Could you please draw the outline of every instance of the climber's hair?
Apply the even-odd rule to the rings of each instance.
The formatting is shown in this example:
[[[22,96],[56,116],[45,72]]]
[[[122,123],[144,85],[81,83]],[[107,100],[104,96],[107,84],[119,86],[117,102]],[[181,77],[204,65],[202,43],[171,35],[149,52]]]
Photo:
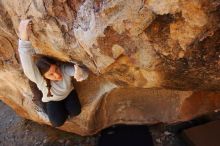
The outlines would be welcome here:
[[[48,90],[47,98],[48,97],[52,97],[53,95],[52,96],[50,89],[51,91],[51,84],[50,80],[44,77],[44,74],[49,70],[51,65],[53,64],[59,66],[60,66],[60,62],[55,59],[56,58],[46,56],[44,55],[35,55],[34,57],[34,61],[39,71],[44,78],[46,82]]]

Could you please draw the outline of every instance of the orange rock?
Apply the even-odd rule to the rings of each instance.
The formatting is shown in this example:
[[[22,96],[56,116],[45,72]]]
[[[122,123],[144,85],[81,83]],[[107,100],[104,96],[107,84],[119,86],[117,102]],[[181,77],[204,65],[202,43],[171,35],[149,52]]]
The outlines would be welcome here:
[[[55,57],[64,61],[76,61],[87,66],[90,71],[89,79],[81,83],[74,83],[83,106],[82,113],[77,117],[69,120],[60,129],[82,135],[93,135],[102,129],[111,125],[123,123],[128,124],[152,124],[161,122],[170,123],[187,120],[220,108],[219,93],[220,88],[219,43],[220,35],[219,22],[220,14],[218,10],[220,4],[206,0],[190,2],[186,0],[178,0],[164,1],[160,3],[156,0],[145,1],[141,0],[113,1],[106,2],[86,0],[57,0],[52,2],[48,0],[33,2],[29,0],[18,0],[16,1],[2,1],[0,7],[0,99],[9,105],[21,116],[40,123],[49,124],[48,116],[43,112],[40,102],[40,94],[36,93],[37,89],[29,84],[21,69],[17,52],[17,29],[20,19],[31,18],[33,22],[33,31],[31,35],[31,41],[37,52]],[[39,96],[37,100],[33,97]]]

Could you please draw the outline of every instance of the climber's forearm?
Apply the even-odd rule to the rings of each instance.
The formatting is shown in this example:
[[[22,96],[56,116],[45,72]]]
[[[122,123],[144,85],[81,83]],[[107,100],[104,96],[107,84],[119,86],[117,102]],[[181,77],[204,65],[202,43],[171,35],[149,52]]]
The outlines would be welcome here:
[[[26,55],[30,55],[30,56],[34,54],[35,53],[31,43],[29,40],[29,36],[31,29],[31,24],[30,26],[31,22],[30,24],[31,20],[29,19],[25,19],[27,20],[22,20],[19,25],[18,31],[19,33],[19,39],[18,50],[20,54],[22,52],[23,53],[27,52],[28,54]]]
[[[29,19],[25,19],[27,20],[22,20],[19,25],[18,31],[20,40],[25,41],[29,41],[29,35],[31,31],[31,20]]]
[[[29,41],[29,37],[26,31],[22,31],[22,33],[21,31],[19,36],[20,40],[25,41]]]

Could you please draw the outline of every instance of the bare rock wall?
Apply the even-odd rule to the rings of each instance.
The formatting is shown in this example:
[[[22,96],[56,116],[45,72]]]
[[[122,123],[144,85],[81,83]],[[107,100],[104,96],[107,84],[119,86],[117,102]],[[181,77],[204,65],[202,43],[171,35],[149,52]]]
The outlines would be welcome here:
[[[104,128],[114,124],[124,123],[129,124],[152,124],[160,122],[171,123],[187,120],[205,113],[219,109],[220,105],[219,97],[220,83],[220,4],[219,0],[148,0],[32,0],[22,0],[10,1],[0,0],[0,99],[9,105],[23,117],[42,123],[49,124],[47,116],[43,111],[41,106],[37,104],[40,99],[40,94],[34,93],[37,89],[29,83],[28,79],[24,75],[21,68],[17,50],[17,30],[20,19],[31,18],[33,22],[33,30],[31,34],[31,40],[36,52],[55,57],[60,60],[84,64],[90,71],[89,79],[81,83],[74,83],[83,106],[82,113],[77,117],[67,121],[61,129],[83,135],[93,134]],[[34,97],[39,96],[37,101]]]

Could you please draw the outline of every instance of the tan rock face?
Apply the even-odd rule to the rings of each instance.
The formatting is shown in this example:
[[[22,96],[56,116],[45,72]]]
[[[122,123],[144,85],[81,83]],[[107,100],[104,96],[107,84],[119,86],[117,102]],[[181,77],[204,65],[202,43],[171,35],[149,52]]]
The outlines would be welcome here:
[[[171,123],[190,119],[199,115],[218,109],[220,105],[219,97],[220,83],[220,26],[220,2],[216,0],[171,0],[167,1],[149,0],[145,1],[141,0],[61,0],[24,0],[10,1],[0,0],[0,98],[14,109],[23,117],[42,123],[49,124],[47,116],[43,111],[39,103],[40,99],[35,100],[35,96],[41,97],[34,85],[24,76],[19,61],[17,49],[17,27],[21,19],[31,18],[34,24],[31,40],[37,52],[66,61],[78,62],[87,66],[90,71],[89,79],[81,83],[74,83],[83,105],[82,113],[77,117],[67,121],[61,129],[83,135],[93,134],[104,128],[114,124],[122,123],[133,124],[151,124],[159,122]]]

